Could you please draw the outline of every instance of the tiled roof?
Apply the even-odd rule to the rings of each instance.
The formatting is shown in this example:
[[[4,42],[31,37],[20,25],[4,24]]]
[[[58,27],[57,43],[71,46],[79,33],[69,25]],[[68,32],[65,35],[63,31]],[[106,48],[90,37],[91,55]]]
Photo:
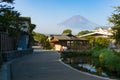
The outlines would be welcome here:
[[[94,33],[89,33],[81,36],[79,37],[91,36],[97,34],[101,35],[105,35],[109,36],[113,34],[112,33],[104,32],[92,32]]]
[[[69,35],[56,35],[52,37],[56,38],[58,40],[65,40],[74,41],[72,40],[79,41],[86,40],[88,39],[81,38],[75,37],[77,36]]]

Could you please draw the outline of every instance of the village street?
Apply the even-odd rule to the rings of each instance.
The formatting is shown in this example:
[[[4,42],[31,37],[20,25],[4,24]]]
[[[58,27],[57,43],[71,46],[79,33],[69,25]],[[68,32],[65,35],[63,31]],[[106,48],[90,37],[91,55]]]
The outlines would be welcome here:
[[[42,51],[38,49],[37,51],[34,51],[34,53],[23,57],[21,58],[16,59],[11,65],[12,80],[111,80],[109,79],[100,77],[96,76],[95,76],[81,72],[78,71],[71,68],[67,66],[62,62],[59,60],[60,56],[60,54],[58,52],[54,51]]]

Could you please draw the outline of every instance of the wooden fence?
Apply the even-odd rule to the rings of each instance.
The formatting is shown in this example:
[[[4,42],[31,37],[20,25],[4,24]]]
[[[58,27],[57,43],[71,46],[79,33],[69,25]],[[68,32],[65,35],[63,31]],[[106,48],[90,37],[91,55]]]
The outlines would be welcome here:
[[[15,41],[13,37],[11,37],[6,33],[0,33],[0,66],[3,62],[8,61],[9,61],[15,58],[23,56],[27,54],[33,53],[32,52],[33,50],[32,49],[22,50],[15,50]]]
[[[6,33],[0,33],[0,51],[1,53],[6,51],[10,51],[15,49],[15,41],[13,37],[11,37]]]

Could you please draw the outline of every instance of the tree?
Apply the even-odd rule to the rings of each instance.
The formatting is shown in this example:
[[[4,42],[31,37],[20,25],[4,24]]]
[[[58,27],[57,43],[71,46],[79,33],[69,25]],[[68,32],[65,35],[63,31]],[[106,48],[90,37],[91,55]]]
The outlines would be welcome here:
[[[73,31],[69,29],[65,29],[62,33],[63,34],[71,34],[72,32]]]
[[[0,5],[0,24],[1,28],[0,26],[1,30],[0,28],[1,31],[5,31],[8,30],[11,24],[11,23],[13,16],[13,10],[12,12],[13,7],[9,7],[6,5]]]
[[[29,32],[31,35],[33,31],[36,27],[36,25],[34,24],[30,24],[29,31]]]
[[[5,2],[9,3],[13,3],[14,0],[1,0],[0,3]]]
[[[92,48],[95,46],[95,37],[91,36],[84,36],[86,37],[82,37],[88,40],[89,42],[89,47]]]
[[[29,29],[29,33],[28,31],[29,35],[28,47],[31,47],[33,45],[34,41],[33,34],[32,35],[33,30],[37,27],[36,26],[35,24],[30,24]]]
[[[35,32],[32,33],[33,35],[34,40],[38,42],[40,45],[41,43],[41,47],[42,45],[44,49],[51,49],[52,48],[49,41],[48,37],[43,34]]]
[[[86,34],[91,33],[91,31],[85,30],[80,32],[79,31],[78,36]]]
[[[20,13],[19,12],[14,10],[14,9],[15,8],[10,5],[6,4],[0,4],[0,31],[6,32],[7,31],[8,31],[11,25],[15,27],[16,27],[16,30],[18,28],[18,24]],[[13,3],[14,0],[2,0],[0,3],[4,2],[9,3]]]
[[[44,45],[45,39],[46,41],[46,36],[43,34],[34,32],[32,33],[33,35],[34,40],[38,42],[40,44]]]
[[[110,41],[109,40],[105,38],[99,37],[100,38],[95,38],[95,46],[106,47],[108,47]]]
[[[6,32],[10,34],[10,35],[14,35],[16,37],[15,41],[16,45],[16,50],[17,48],[17,43],[18,41],[21,28],[20,24],[21,26],[21,22],[19,21],[20,17],[20,13],[17,11],[13,9],[15,8],[10,5],[9,6],[9,2],[11,4],[12,4],[14,0],[2,0],[0,3],[4,3],[2,2],[8,3],[8,4],[0,4],[0,31],[2,32]]]
[[[113,31],[113,36],[112,36],[116,41],[117,44],[120,45],[120,6],[116,7],[115,7],[114,13],[110,16],[112,17],[108,17],[110,18],[108,19],[110,23],[111,22],[113,25],[112,29]]]
[[[51,45],[47,36],[44,40],[44,46],[43,44],[44,49],[52,49]]]

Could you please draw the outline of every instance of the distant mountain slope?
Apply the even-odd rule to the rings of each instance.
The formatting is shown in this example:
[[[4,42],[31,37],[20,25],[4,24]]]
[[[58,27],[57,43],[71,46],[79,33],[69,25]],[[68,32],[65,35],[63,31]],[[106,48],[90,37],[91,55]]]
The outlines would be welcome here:
[[[70,28],[84,30],[92,30],[99,26],[100,25],[98,25],[94,23],[79,15],[75,15],[77,16],[74,16],[66,20],[65,21],[58,24],[60,26],[70,27]]]

